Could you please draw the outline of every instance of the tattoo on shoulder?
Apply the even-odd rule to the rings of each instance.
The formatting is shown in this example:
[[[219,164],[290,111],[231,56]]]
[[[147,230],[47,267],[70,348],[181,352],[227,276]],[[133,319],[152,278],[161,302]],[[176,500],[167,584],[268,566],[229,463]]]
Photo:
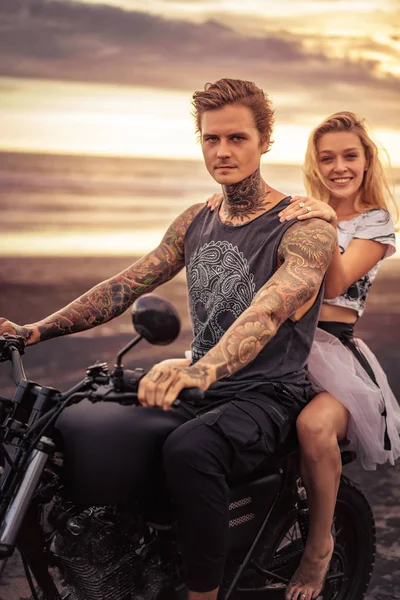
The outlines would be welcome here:
[[[282,239],[278,252],[278,259],[280,263],[289,260],[303,268],[307,266],[325,271],[331,260],[337,244],[337,235],[333,227],[324,221],[317,219],[313,219],[306,222],[302,222],[296,223],[287,230]]]
[[[175,250],[178,256],[184,257],[184,242],[186,233],[193,220],[201,209],[204,208],[204,204],[200,203],[192,206],[174,220],[163,237],[162,244],[166,244]]]

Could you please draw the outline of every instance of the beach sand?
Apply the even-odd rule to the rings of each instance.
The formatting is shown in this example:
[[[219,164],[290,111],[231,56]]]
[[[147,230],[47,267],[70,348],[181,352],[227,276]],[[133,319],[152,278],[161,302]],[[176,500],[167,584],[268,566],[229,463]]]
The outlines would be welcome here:
[[[84,292],[91,286],[127,267],[134,260],[128,257],[102,258],[3,258],[1,262],[0,289],[0,314],[18,323],[34,322],[63,306]],[[98,360],[108,362],[112,367],[117,352],[133,335],[130,312],[126,313],[111,323],[79,335],[49,341],[27,350],[24,361],[28,378],[64,391],[84,376],[86,366]],[[400,549],[398,542],[400,523],[400,467],[383,466],[375,473],[364,473],[357,464],[345,467],[345,472],[362,487],[372,505],[377,524],[378,554],[367,600],[392,600],[400,598]],[[377,355],[386,372],[395,394],[400,398],[400,378],[399,374],[400,356],[400,259],[384,262],[370,294],[365,314],[357,326],[357,335],[363,338]],[[156,291],[174,303],[182,319],[181,334],[175,343],[167,347],[152,347],[144,341],[124,359],[125,367],[140,366],[147,368],[154,362],[174,356],[182,356],[185,349],[189,348],[191,336],[184,275],[180,274],[175,280]],[[29,596],[18,559],[16,554],[7,567],[0,586],[0,600],[20,600]],[[3,394],[11,393],[14,386],[7,365],[0,365],[0,384]]]

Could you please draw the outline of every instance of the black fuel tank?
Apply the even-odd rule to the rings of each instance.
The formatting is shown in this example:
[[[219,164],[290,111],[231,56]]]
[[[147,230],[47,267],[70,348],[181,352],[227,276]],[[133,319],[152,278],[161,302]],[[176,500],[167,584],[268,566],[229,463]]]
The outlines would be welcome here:
[[[76,504],[95,505],[131,504],[135,501],[144,499],[150,494],[154,497],[156,482],[163,483],[162,467],[162,447],[169,434],[185,420],[178,411],[172,410],[167,412],[151,407],[125,406],[110,402],[99,402],[94,404],[87,400],[83,401],[66,409],[57,421],[56,427],[61,435],[64,455],[64,483],[68,498]]]

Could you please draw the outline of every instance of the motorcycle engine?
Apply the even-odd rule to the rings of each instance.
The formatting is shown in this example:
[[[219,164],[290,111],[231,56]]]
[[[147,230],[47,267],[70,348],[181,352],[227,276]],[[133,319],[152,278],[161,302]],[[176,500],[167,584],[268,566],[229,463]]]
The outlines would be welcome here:
[[[121,514],[111,507],[92,507],[68,516],[63,526],[59,528],[53,540],[52,550],[57,559],[57,565],[65,581],[71,600],[131,600],[145,598],[138,590],[142,587],[143,563],[140,553],[144,545],[143,537],[139,533],[137,520],[131,516]]]

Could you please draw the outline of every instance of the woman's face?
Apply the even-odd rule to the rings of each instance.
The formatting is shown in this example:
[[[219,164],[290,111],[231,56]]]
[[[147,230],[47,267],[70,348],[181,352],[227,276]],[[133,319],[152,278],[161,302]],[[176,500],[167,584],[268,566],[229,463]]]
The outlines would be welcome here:
[[[324,183],[326,187],[330,190],[332,197],[343,199],[356,200],[364,177],[367,166],[365,152],[358,135],[352,132],[330,132],[321,136],[316,145],[317,153],[318,167]]]

